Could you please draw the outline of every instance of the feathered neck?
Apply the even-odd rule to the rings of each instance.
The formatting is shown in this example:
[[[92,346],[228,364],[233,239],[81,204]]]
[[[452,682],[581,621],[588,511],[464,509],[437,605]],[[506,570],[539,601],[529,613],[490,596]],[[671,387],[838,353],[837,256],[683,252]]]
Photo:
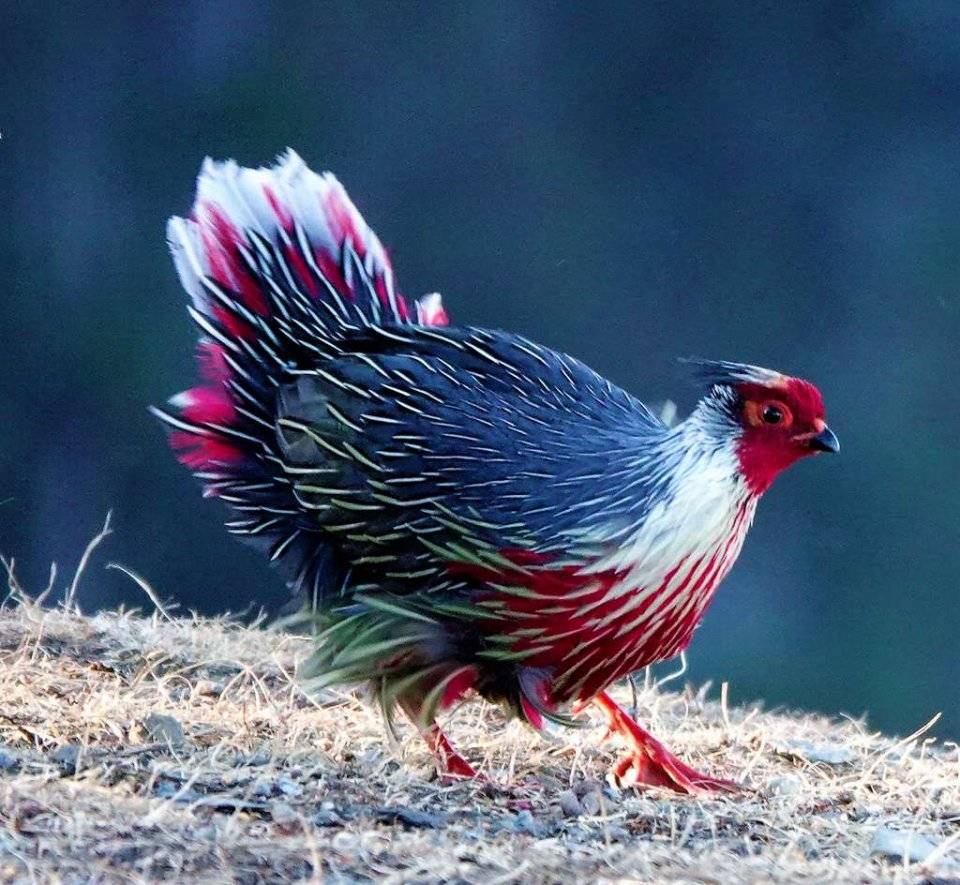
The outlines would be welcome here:
[[[704,454],[710,454],[724,452],[735,453],[736,445],[742,434],[742,430],[736,417],[739,397],[731,387],[716,384],[700,401],[688,417],[673,428],[670,434],[678,444],[693,448]]]
[[[662,439],[660,453],[665,467],[672,476],[672,486],[689,485],[702,488],[706,494],[706,485],[720,488],[733,499],[758,498],[763,491],[750,482],[744,471],[740,451],[743,435],[743,429],[738,419],[739,399],[735,389],[722,385],[715,385],[699,402],[687,418],[667,431]]]

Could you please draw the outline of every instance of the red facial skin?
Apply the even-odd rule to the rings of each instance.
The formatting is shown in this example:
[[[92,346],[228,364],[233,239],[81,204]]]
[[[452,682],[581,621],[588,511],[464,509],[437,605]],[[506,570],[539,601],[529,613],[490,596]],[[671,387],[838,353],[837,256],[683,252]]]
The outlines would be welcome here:
[[[744,383],[737,388],[743,404],[740,416],[743,433],[737,444],[737,452],[743,475],[752,493],[763,494],[779,473],[801,458],[819,452],[809,442],[826,428],[825,413],[821,394],[813,384],[801,379],[784,377],[782,383],[771,385]],[[764,412],[771,405],[783,414],[780,423],[768,423],[764,418]]]

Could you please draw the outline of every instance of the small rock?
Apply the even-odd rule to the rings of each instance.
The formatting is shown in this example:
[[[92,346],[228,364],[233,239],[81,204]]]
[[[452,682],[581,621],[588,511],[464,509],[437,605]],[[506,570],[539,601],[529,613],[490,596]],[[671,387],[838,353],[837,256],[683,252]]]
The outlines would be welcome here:
[[[582,797],[587,794],[593,792],[597,792],[603,789],[604,784],[600,781],[595,779],[586,779],[576,784],[574,789],[578,797]]]
[[[191,788],[185,788],[181,783],[166,779],[162,779],[157,781],[154,787],[153,792],[157,798],[174,799],[179,802],[188,803],[193,803],[203,798],[202,795]]]
[[[513,822],[513,829],[517,832],[528,833],[539,838],[547,836],[547,828],[540,822],[535,819],[529,810],[523,810],[518,813]]]
[[[613,825],[606,828],[604,832],[606,837],[607,837],[613,842],[628,842],[631,840],[631,836],[628,830],[621,826],[617,825]]]
[[[20,767],[20,760],[16,756],[4,749],[0,748],[0,771],[16,772]]]
[[[800,779],[789,775],[785,775],[771,780],[768,784],[768,790],[771,795],[788,796],[798,794],[802,788],[802,783]]]
[[[348,854],[357,850],[360,845],[360,838],[354,833],[346,831],[341,831],[333,836],[330,844],[335,851]]]
[[[780,754],[805,761],[835,765],[847,764],[855,761],[859,756],[853,748],[835,743],[816,743],[801,739],[791,739],[777,749]]]
[[[883,856],[898,861],[906,860],[912,863],[923,862],[938,846],[937,842],[925,836],[912,832],[896,830],[888,827],[879,827],[875,833],[870,848],[870,854]]]
[[[436,829],[442,827],[446,821],[444,817],[403,806],[382,806],[375,809],[375,815],[377,820],[384,823],[401,823],[411,827]]]
[[[74,744],[66,744],[56,749],[51,755],[50,759],[60,767],[61,773],[65,776],[71,776],[75,774],[77,770],[77,765],[81,751],[81,746]]]
[[[287,796],[300,796],[303,792],[302,786],[289,778],[282,777],[275,780],[275,786],[278,791]]]
[[[335,811],[328,809],[322,809],[313,816],[313,823],[319,827],[339,827],[345,824],[344,819]]]
[[[290,827],[298,823],[299,817],[291,805],[285,802],[277,801],[270,804],[269,808],[270,816],[274,823],[284,827]]]
[[[806,860],[816,860],[821,856],[822,852],[820,845],[815,838],[809,835],[802,835],[797,842],[797,849],[802,852]]]
[[[600,814],[603,808],[600,791],[596,790],[585,794],[581,797],[580,801],[583,811],[586,815],[593,816]]]
[[[571,790],[564,790],[558,794],[559,805],[562,812],[566,817],[578,817],[583,813],[583,809],[579,800],[575,792]]]
[[[144,846],[140,845],[130,845],[116,849],[110,853],[109,858],[113,864],[124,865],[132,864],[141,858],[145,852]]]
[[[173,747],[181,745],[185,742],[185,734],[181,723],[173,716],[153,712],[143,720],[143,727],[152,740],[161,743],[166,743]]]
[[[218,697],[223,693],[224,687],[222,683],[215,682],[211,680],[200,680],[195,687],[195,691],[199,696],[214,697]]]

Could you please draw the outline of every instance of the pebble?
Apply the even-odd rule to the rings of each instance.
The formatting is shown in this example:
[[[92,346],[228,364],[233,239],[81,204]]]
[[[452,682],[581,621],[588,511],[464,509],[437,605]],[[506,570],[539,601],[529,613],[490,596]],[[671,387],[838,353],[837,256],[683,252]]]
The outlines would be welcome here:
[[[575,791],[567,789],[559,793],[558,798],[559,805],[562,812],[566,817],[578,817],[583,813],[583,809]]]
[[[270,803],[269,807],[270,815],[274,823],[280,825],[281,827],[294,825],[300,820],[292,806],[285,802],[279,801]]]
[[[354,832],[342,831],[334,835],[330,843],[334,850],[347,853],[357,850],[360,846],[360,840]]]
[[[596,790],[587,793],[580,798],[580,803],[585,814],[591,816],[595,816],[601,813],[603,809],[603,804],[601,798],[600,790]]]
[[[858,758],[857,752],[851,747],[836,743],[820,743],[799,739],[791,739],[778,749],[781,754],[807,761],[823,763],[833,765],[841,765],[853,762]]]
[[[513,829],[517,832],[528,833],[539,838],[545,837],[548,832],[546,827],[540,822],[535,819],[529,810],[523,810],[518,813],[513,822]]]
[[[938,847],[937,842],[925,836],[913,832],[897,830],[881,826],[875,833],[870,848],[870,854],[884,856],[898,861],[907,860],[912,863],[922,863]]]
[[[187,803],[192,803],[204,797],[201,794],[191,788],[185,788],[178,782],[166,779],[157,780],[152,793],[158,798],[169,799],[176,799],[176,801]]]
[[[768,784],[768,790],[771,795],[787,796],[799,793],[802,787],[802,782],[799,778],[789,775],[785,775],[771,780]]]
[[[345,823],[344,819],[334,811],[330,809],[322,809],[313,816],[313,822],[316,826],[323,827],[342,827]]]
[[[604,785],[601,781],[594,779],[586,779],[576,784],[574,788],[578,798],[592,792],[598,792],[603,789]]]
[[[281,777],[276,780],[274,785],[280,792],[287,796],[300,796],[303,792],[302,786],[289,778]]]
[[[194,691],[201,696],[214,697],[218,697],[223,693],[224,687],[222,683],[215,682],[211,680],[201,680],[197,682]]]
[[[14,772],[18,770],[20,766],[20,760],[14,755],[0,747],[0,771],[9,771]]]
[[[411,827],[420,828],[430,828],[434,829],[442,827],[446,822],[445,817],[404,806],[382,806],[375,809],[376,820],[385,823],[401,823]]]
[[[180,722],[173,716],[154,712],[148,715],[143,721],[143,726],[152,740],[161,743],[166,743],[172,746],[177,746],[183,744],[185,740],[184,730]]]
[[[809,835],[803,835],[798,840],[797,845],[798,849],[802,852],[806,860],[810,861],[818,859],[822,853],[821,847],[815,838]]]
[[[73,744],[66,744],[56,749],[51,755],[51,760],[59,766],[63,775],[67,776],[74,775],[77,769],[77,764],[80,754],[81,749],[79,745]]]
[[[627,842],[631,840],[631,835],[627,829],[618,825],[609,826],[604,832],[606,836],[613,842]]]

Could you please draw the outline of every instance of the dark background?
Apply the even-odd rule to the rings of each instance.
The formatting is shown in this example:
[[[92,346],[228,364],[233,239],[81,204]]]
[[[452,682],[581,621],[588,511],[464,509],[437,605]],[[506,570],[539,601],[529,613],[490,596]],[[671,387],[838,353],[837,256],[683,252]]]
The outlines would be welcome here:
[[[198,165],[206,153],[259,166],[290,144],[314,167],[335,170],[393,254],[401,288],[410,295],[439,289],[456,321],[516,330],[577,356],[654,405],[673,397],[685,413],[695,398],[674,358],[690,354],[755,362],[809,377],[821,386],[844,453],[800,465],[780,479],[764,501],[741,558],[692,644],[692,679],[731,680],[733,698],[869,715],[875,725],[903,733],[943,708],[942,736],[959,737],[960,520],[957,375],[960,303],[960,4],[927,2],[671,3],[558,5],[513,3],[407,4],[179,3],[167,10],[102,12],[61,3],[6,9],[0,37],[0,188],[4,222],[0,230],[0,501],[0,552],[15,557],[22,582],[40,590],[52,559],[68,573],[111,507],[117,529],[80,588],[83,608],[149,603],[126,577],[100,568],[110,557],[145,575],[161,595],[205,612],[279,601],[283,589],[258,556],[224,534],[219,505],[202,501],[188,474],[176,465],[145,406],[191,385],[193,333],[164,243],[164,219],[188,209]]]

